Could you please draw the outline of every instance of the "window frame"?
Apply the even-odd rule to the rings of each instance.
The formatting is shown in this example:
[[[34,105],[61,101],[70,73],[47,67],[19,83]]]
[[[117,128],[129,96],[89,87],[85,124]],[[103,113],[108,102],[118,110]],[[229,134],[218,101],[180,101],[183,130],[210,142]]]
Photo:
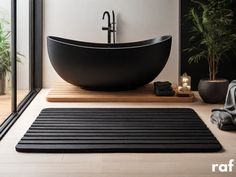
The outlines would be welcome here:
[[[17,53],[17,0],[11,0],[11,53],[12,71],[11,75],[12,79],[12,85],[11,106],[12,110],[9,116],[0,126],[0,141],[17,120],[24,111],[29,105],[34,98],[40,91],[42,88],[42,50],[43,36],[42,38],[43,32],[43,0],[29,0],[29,51],[30,61],[29,65],[30,69],[29,78],[30,86],[30,90],[29,92],[19,105],[17,105],[17,63],[16,59]]]

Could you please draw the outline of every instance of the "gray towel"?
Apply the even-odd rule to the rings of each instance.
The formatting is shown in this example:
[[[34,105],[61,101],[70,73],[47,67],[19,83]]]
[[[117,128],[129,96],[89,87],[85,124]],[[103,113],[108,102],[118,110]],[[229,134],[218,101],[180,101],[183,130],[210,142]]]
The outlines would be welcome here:
[[[225,105],[223,109],[213,109],[212,112],[211,118],[211,122],[217,125],[219,129],[227,131],[234,130],[236,130],[236,80],[233,80],[229,86],[229,87],[226,99]]]

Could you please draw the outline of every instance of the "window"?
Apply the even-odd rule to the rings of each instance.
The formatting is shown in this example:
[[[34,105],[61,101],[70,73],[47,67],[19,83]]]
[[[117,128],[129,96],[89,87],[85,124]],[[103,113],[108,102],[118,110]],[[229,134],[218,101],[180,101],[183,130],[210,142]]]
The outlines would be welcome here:
[[[0,96],[0,140],[18,118],[40,90],[42,87],[42,0],[0,0],[1,2],[0,9],[5,9],[2,15],[0,10],[0,16],[2,20],[1,27],[6,34],[10,30],[10,35],[5,41],[10,47],[8,51],[10,58],[5,56],[5,60],[7,59],[9,65],[9,69],[5,73],[1,74],[1,67],[4,63],[0,61],[0,94],[2,89],[4,90]],[[1,39],[1,28],[0,30],[0,36],[1,42],[5,42]]]

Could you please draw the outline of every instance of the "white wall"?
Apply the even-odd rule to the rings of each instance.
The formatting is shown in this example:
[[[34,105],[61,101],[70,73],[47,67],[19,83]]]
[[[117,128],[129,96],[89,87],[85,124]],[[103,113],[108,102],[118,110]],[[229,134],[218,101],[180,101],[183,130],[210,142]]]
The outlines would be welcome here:
[[[25,57],[21,58],[21,62],[17,64],[17,88],[21,90],[21,89],[25,90],[29,89],[29,0],[18,0],[17,3],[17,51],[23,55]],[[1,17],[4,17],[9,23],[11,20],[11,0],[0,0],[0,13]],[[9,31],[10,29],[10,24],[9,26]]]
[[[179,69],[179,55],[178,51],[179,45],[179,0],[45,0],[44,3],[44,73],[43,77],[44,81],[44,87],[51,87],[56,81],[60,80],[60,78],[53,69],[50,63],[47,52],[46,43],[46,37],[49,35],[53,35],[77,40],[95,42],[107,42],[107,33],[101,30],[102,26],[107,24],[102,19],[102,15],[104,11],[109,10],[109,11],[114,10],[117,15],[118,20],[118,24],[117,42],[126,42],[143,40],[163,35],[173,35],[173,42],[171,55],[167,65],[161,74],[156,78],[159,80],[169,80],[173,82],[177,82]]]

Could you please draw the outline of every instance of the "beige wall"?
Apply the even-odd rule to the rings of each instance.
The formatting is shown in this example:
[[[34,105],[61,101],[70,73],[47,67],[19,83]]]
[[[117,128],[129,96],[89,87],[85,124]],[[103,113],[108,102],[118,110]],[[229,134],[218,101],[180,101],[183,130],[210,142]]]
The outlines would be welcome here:
[[[44,0],[44,64],[43,66],[44,70],[43,75],[44,83],[44,87],[51,87],[56,80],[57,82],[60,78],[53,69],[50,63],[47,52],[46,43],[46,38],[48,35],[52,35],[84,41],[97,42],[106,42],[106,32],[102,31],[101,27],[107,23],[102,20],[102,15],[105,10],[115,10],[118,20],[118,24],[117,42],[126,42],[143,40],[163,35],[173,35],[173,42],[171,55],[166,67],[157,79],[160,80],[169,80],[173,82],[177,82],[178,78],[177,78],[179,70],[179,14],[179,0],[59,0]]]

